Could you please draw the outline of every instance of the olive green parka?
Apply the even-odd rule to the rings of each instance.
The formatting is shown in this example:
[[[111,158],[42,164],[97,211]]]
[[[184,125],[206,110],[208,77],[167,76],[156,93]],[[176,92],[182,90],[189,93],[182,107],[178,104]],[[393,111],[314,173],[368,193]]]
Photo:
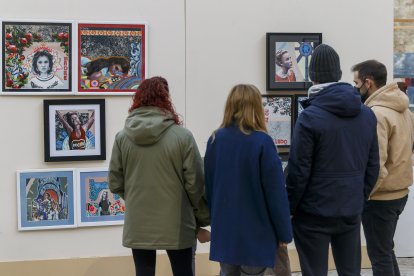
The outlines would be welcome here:
[[[131,111],[126,120],[124,129],[117,133],[113,147],[109,170],[109,187],[112,192],[118,194],[125,200],[126,208],[123,235],[123,245],[128,248],[141,249],[182,249],[192,247],[195,243],[197,227],[210,225],[208,209],[204,196],[204,178],[202,161],[198,148],[191,132],[175,123],[171,115],[155,107],[142,107]]]

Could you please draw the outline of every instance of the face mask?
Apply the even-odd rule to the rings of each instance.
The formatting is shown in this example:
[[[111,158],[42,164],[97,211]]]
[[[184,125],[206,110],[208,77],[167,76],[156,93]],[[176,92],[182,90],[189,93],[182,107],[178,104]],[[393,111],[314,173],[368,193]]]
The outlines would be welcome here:
[[[361,92],[361,89],[364,85],[366,80],[364,80],[361,85],[362,86],[358,87],[354,86],[355,88],[361,96],[361,102],[363,103],[367,100],[369,96],[368,95],[368,88],[365,92]]]

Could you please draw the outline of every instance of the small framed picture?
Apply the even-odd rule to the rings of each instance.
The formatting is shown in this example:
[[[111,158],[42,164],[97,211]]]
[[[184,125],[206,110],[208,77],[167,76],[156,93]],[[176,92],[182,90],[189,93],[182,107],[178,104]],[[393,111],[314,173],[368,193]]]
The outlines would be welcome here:
[[[45,158],[45,162],[62,161],[102,160],[106,160],[105,131],[105,99],[65,99],[63,100],[44,100],[44,136]]]
[[[37,230],[46,229],[69,228],[76,227],[75,199],[74,169],[49,169],[47,170],[30,170],[17,172],[17,191],[18,213],[18,230]]]
[[[307,100],[308,98],[308,96],[306,95],[296,95],[294,96],[295,106],[295,114],[294,121],[296,124],[296,121],[301,113],[304,109],[301,103],[303,101]]]
[[[279,152],[279,156],[281,159],[283,172],[284,176],[286,176],[288,171],[287,172],[288,168],[287,168],[288,166],[289,152]]]
[[[73,94],[72,83],[73,52],[72,51],[72,36],[73,22],[43,21],[2,21],[2,94],[9,95],[56,95]]]
[[[78,94],[120,95],[130,95],[134,93],[141,82],[146,78],[148,69],[147,23],[112,23],[78,23],[78,68],[77,72],[78,76]]]
[[[281,147],[287,147],[291,145],[292,127],[292,107],[293,97],[289,95],[281,96],[283,95],[263,95],[262,99],[265,115],[266,124],[268,133],[272,138],[276,146]]]
[[[322,33],[267,33],[266,36],[266,69],[266,87],[268,91],[283,90],[307,90],[312,84],[309,78],[309,65],[314,48],[322,43]]]
[[[78,190],[78,226],[95,226],[110,225],[123,224],[125,211],[125,202],[120,196],[111,192],[108,186],[108,168],[87,168],[85,169],[77,169]]]

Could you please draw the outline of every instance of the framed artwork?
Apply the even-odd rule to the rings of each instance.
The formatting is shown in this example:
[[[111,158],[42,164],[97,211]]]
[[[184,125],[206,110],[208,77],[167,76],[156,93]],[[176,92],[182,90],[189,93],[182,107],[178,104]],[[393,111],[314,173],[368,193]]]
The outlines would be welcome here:
[[[268,133],[272,138],[276,146],[281,147],[291,146],[292,126],[292,107],[293,97],[288,95],[284,96],[274,95],[264,95],[262,99],[265,115],[266,124],[268,131]]]
[[[78,226],[95,226],[108,225],[123,224],[124,220],[125,206],[125,202],[119,195],[111,193],[108,186],[108,168],[91,168],[87,169],[77,169],[77,177],[79,185],[78,192]]]
[[[266,61],[267,65],[266,76],[266,86],[267,90],[307,90],[312,84],[309,78],[309,65],[314,48],[322,43],[322,33],[266,33]]]
[[[45,162],[60,161],[100,160],[106,160],[105,131],[105,99],[66,99],[64,100],[44,100],[44,138]]]
[[[130,95],[134,93],[141,82],[147,75],[147,69],[148,65],[147,60],[148,53],[147,42],[147,26],[145,23],[129,24],[102,24],[78,23],[78,94],[101,94]]]
[[[72,29],[73,23],[69,22],[50,22],[16,21],[2,21],[2,94],[11,95],[30,95],[73,94],[72,89]]]
[[[68,228],[76,227],[75,199],[74,194],[75,187],[74,182],[74,169],[51,169],[47,170],[39,170],[17,171],[17,178],[18,230],[38,230],[45,229]]]
[[[303,110],[304,110],[300,102],[304,101],[308,99],[308,96],[306,95],[296,95],[294,96],[295,102],[295,116],[294,120],[296,123],[296,121]]]
[[[281,159],[283,172],[285,177],[287,174],[287,169],[289,156],[289,152],[279,152],[279,156]]]

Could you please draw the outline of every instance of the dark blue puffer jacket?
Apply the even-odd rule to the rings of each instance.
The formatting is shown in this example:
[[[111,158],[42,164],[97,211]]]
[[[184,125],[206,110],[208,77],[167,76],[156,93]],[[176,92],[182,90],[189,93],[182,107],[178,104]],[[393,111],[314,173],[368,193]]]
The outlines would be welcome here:
[[[375,184],[379,173],[379,157],[375,115],[369,108],[363,105],[359,93],[348,83],[334,83],[324,88],[302,103],[304,110],[296,122],[293,140],[291,147],[287,180],[287,188],[290,204],[291,214],[302,212],[328,217],[349,216],[357,215],[362,213],[364,201]]]

